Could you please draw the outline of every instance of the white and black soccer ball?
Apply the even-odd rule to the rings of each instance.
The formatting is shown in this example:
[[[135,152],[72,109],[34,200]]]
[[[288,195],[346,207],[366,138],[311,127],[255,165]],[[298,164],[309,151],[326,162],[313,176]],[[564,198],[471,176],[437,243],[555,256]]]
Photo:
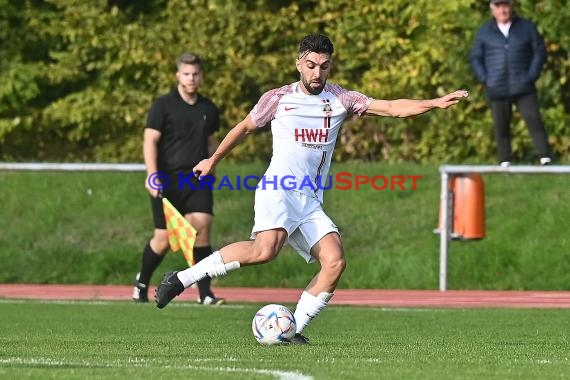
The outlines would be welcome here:
[[[252,322],[252,330],[255,338],[261,345],[273,345],[285,342],[292,338],[296,332],[296,324],[294,315],[287,307],[277,304],[269,304],[257,311]]]

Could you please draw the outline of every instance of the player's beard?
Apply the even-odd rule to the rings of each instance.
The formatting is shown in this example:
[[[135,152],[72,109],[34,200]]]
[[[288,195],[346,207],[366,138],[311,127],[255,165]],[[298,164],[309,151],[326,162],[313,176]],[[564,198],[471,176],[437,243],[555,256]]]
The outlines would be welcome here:
[[[312,95],[317,95],[321,93],[323,91],[326,81],[321,80],[320,85],[317,87],[311,86],[311,82],[307,80],[304,76],[301,76],[301,80],[303,85],[308,92]]]

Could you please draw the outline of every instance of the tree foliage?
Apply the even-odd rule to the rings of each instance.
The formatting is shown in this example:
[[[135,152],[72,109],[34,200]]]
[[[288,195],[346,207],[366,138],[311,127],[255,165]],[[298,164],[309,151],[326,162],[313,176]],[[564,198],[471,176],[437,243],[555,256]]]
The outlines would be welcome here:
[[[203,93],[213,99],[223,111],[224,125],[219,137],[246,115],[264,91],[298,80],[294,62],[298,41],[306,33],[321,32],[329,35],[335,44],[335,64],[331,80],[349,88],[382,99],[435,97],[458,88],[470,89],[471,98],[461,106],[408,119],[366,118],[348,122],[343,129],[335,158],[398,161],[478,161],[493,160],[495,150],[490,116],[482,87],[477,84],[468,64],[468,53],[477,28],[490,16],[487,1],[459,0],[443,4],[431,0],[376,2],[362,0],[300,1],[150,0],[143,1],[113,0],[0,0],[0,160],[99,161],[141,161],[142,131],[151,101],[174,85],[174,58],[184,51],[192,51],[202,55],[206,63],[206,78]],[[570,22],[570,7],[565,0],[521,0],[516,3],[519,13],[536,21],[547,43],[549,58],[538,84],[543,115],[557,156],[570,160],[570,36],[565,31]],[[271,137],[268,132],[244,141],[231,157],[235,159],[266,158],[270,151]],[[517,116],[513,125],[513,147],[519,160],[532,156],[532,145],[524,123]]]

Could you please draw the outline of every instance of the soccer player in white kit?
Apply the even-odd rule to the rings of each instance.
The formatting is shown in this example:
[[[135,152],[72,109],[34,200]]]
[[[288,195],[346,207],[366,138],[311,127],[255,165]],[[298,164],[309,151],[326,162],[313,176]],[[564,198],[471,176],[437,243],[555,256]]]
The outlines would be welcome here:
[[[335,84],[326,84],[332,65],[333,45],[329,38],[320,34],[312,34],[304,37],[300,43],[296,67],[300,74],[300,81],[264,93],[250,113],[227,134],[214,154],[194,167],[194,172],[206,175],[212,172],[217,164],[247,135],[270,123],[273,137],[273,154],[268,168],[255,194],[255,217],[251,240],[229,244],[195,265],[183,271],[166,273],[156,291],[155,301],[161,309],[185,289],[206,276],[215,277],[222,276],[242,266],[266,263],[276,258],[283,246],[288,243],[308,262],[319,261],[321,268],[301,294],[294,314],[297,326],[296,334],[290,343],[305,344],[309,341],[301,333],[309,323],[329,302],[346,265],[342,242],[337,227],[322,209],[324,180],[328,173],[335,144],[341,126],[346,117],[369,115],[403,117],[418,115],[436,108],[448,108],[468,96],[467,91],[459,90],[438,98],[426,100],[399,99],[390,101],[373,99],[355,91],[349,91]],[[294,182],[281,181],[285,176]]]

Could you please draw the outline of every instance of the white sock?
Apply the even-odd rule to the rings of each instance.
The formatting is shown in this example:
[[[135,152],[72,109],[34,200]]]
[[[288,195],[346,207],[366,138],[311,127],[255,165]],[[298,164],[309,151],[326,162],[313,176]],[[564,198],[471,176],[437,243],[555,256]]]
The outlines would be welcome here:
[[[332,297],[333,293],[322,292],[316,297],[304,290],[299,300],[294,315],[296,323],[296,333],[302,333],[303,329],[308,325],[313,318],[317,316],[322,309],[327,306],[328,302]]]
[[[234,261],[227,264],[224,263],[219,251],[215,251],[210,255],[191,267],[177,273],[178,278],[186,288],[198,281],[208,276],[213,278],[225,275],[232,270],[238,269],[240,265],[238,261]]]

